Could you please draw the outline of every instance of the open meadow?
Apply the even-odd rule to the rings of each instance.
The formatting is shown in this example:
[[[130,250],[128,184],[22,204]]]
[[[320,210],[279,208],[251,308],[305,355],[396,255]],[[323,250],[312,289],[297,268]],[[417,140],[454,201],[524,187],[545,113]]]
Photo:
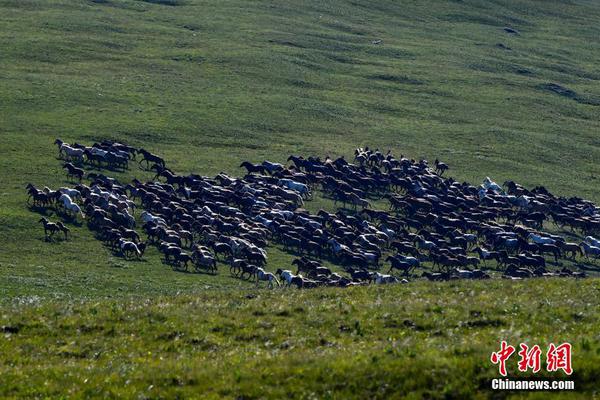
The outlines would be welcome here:
[[[444,174],[477,186],[488,176],[500,183],[511,179],[527,188],[542,185],[557,196],[576,196],[600,203],[600,3],[592,1],[332,1],[65,0],[0,0],[0,398],[445,398],[598,398],[600,389],[600,262],[586,259],[547,261],[554,272],[564,267],[587,274],[587,278],[555,277],[507,280],[495,262],[488,264],[493,279],[429,282],[416,271],[405,284],[343,288],[266,289],[232,276],[222,261],[217,275],[176,271],[164,263],[158,249],[151,245],[140,260],[126,259],[103,244],[85,222],[62,219],[72,232],[69,240],[46,241],[39,217],[62,220],[53,207],[28,206],[26,184],[56,188],[75,185],[64,172],[54,139],[87,144],[112,139],[159,154],[177,174],[245,176],[241,161],[285,163],[291,154],[353,161],[355,148],[367,146],[418,160],[439,158],[451,168]],[[570,342],[573,347],[574,392],[491,392],[489,380],[500,377],[489,356],[501,342],[541,344]],[[86,173],[104,173],[128,184],[134,177],[145,183],[156,175],[131,161],[127,169],[115,171],[85,167]],[[288,268],[297,254],[270,242],[266,269]],[[317,189],[304,207],[312,213],[337,210],[333,200]],[[545,222],[544,229],[580,243],[585,235]],[[385,198],[372,196],[372,208],[388,210]],[[343,267],[328,257],[322,264],[343,275]],[[536,378],[568,379],[563,373],[543,373]],[[532,376],[517,373],[515,357],[510,377]],[[424,262],[423,271],[433,271],[431,263]]]

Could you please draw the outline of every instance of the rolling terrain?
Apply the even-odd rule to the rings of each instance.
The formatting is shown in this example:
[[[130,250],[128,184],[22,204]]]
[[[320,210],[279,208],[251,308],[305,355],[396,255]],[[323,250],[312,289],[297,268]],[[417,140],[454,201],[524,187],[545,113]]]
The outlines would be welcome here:
[[[528,187],[542,185],[559,195],[576,195],[599,202],[600,116],[600,4],[592,1],[279,1],[112,0],[76,1],[0,0],[0,326],[6,337],[0,348],[0,397],[58,397],[66,388],[73,397],[95,396],[165,398],[209,395],[247,398],[274,397],[399,397],[414,391],[414,397],[457,398],[490,397],[489,380],[498,373],[488,360],[501,338],[537,342],[572,341],[578,393],[563,396],[597,397],[600,348],[598,333],[598,279],[432,283],[420,281],[397,287],[265,292],[233,278],[223,268],[218,277],[175,272],[160,262],[157,250],[151,248],[142,262],[126,261],[105,249],[85,226],[71,225],[73,240],[46,244],[37,214],[26,207],[25,184],[68,186],[53,140],[90,142],[115,138],[164,156],[170,168],[179,173],[241,175],[240,160],[284,162],[290,154],[350,157],[355,147],[367,145],[415,158],[442,159],[457,180],[478,183],[488,175],[500,183],[510,178]],[[288,265],[293,256],[272,245],[269,249],[269,270]],[[153,176],[134,165],[127,173],[109,173],[124,181]],[[318,196],[307,209],[332,208],[334,204]]]

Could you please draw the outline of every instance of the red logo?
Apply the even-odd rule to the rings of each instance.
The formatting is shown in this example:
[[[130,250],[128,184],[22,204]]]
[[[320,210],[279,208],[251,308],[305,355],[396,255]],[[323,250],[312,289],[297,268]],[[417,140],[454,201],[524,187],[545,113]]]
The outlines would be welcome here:
[[[571,344],[567,343],[563,343],[557,347],[551,342],[547,353],[547,371],[556,371],[562,369],[567,375],[571,375],[573,371],[571,365]]]
[[[514,347],[509,345],[504,341],[502,341],[500,351],[491,353],[491,362],[495,364],[499,364],[499,371],[502,376],[507,376],[506,368],[505,364],[509,357],[514,353],[515,349]]]
[[[518,363],[518,369],[522,372],[527,372],[529,368],[536,374],[540,369],[540,365],[541,351],[540,346],[536,345],[529,349],[527,345],[523,343],[520,344],[521,349],[518,354],[520,356],[520,360]]]
[[[550,342],[546,356],[546,370],[549,372],[554,372],[562,369],[567,375],[571,375],[573,371],[571,363],[572,348],[570,343],[563,343],[558,346]],[[517,365],[520,372],[526,372],[530,370],[534,373],[540,372],[541,367],[541,357],[542,351],[539,345],[535,345],[531,347],[524,343],[520,343],[519,360]],[[507,375],[506,363],[516,349],[505,341],[501,341],[500,346],[500,350],[492,353],[490,359],[493,364],[498,364],[500,375],[505,376]]]

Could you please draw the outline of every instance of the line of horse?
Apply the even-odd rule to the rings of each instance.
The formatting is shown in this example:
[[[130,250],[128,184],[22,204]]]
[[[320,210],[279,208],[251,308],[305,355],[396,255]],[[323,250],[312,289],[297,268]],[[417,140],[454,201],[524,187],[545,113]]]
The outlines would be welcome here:
[[[54,142],[58,149],[58,158],[68,161],[63,165],[68,172],[68,177],[72,177],[77,178],[80,182],[83,177],[83,170],[72,164],[83,165],[84,163],[97,168],[105,168],[119,170],[124,170],[128,168],[130,160],[136,160],[136,155],[140,156],[138,163],[141,167],[144,162],[147,169],[151,164],[165,165],[164,159],[142,148],[137,148],[113,141],[107,140],[97,143],[93,143],[91,147],[77,143],[69,144],[57,138]]]

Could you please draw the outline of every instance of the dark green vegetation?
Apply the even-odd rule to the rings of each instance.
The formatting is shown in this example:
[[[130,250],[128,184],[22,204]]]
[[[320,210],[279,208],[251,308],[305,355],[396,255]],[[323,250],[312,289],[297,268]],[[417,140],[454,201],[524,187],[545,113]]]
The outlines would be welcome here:
[[[462,1],[292,2],[160,0],[148,1],[58,1],[0,0],[0,289],[4,331],[12,336],[2,342],[0,390],[6,395],[57,394],[70,379],[62,374],[72,372],[74,393],[84,397],[86,384],[124,395],[155,385],[149,396],[170,396],[210,384],[214,395],[282,396],[300,386],[297,396],[314,392],[320,397],[342,390],[364,397],[435,389],[463,399],[468,393],[485,395],[486,377],[496,376],[486,359],[501,335],[538,342],[572,340],[575,346],[575,368],[581,388],[593,392],[598,359],[597,281],[546,280],[517,284],[502,281],[489,284],[466,282],[432,286],[424,282],[396,288],[300,293],[259,293],[264,316],[256,316],[258,301],[246,299],[246,286],[223,273],[218,277],[176,273],[161,264],[154,250],[141,262],[125,262],[102,247],[85,228],[75,228],[73,241],[45,244],[37,215],[26,208],[24,184],[67,186],[52,142],[57,136],[69,142],[116,138],[163,155],[175,172],[213,174],[223,170],[237,175],[240,159],[283,161],[290,154],[350,154],[355,146],[370,145],[415,157],[440,158],[451,165],[451,174],[461,180],[480,181],[486,174],[501,182],[508,178],[529,186],[543,183],[554,193],[583,196],[598,201],[600,85],[600,5],[592,1]],[[412,320],[424,330],[393,326],[381,330],[382,319],[371,310],[376,307],[396,321]],[[467,323],[473,310],[501,323],[454,330],[461,322]],[[290,256],[272,249],[269,269],[288,264]],[[427,311],[426,303],[446,305],[449,314]],[[401,350],[386,352],[388,335],[398,341]],[[271,348],[290,340],[292,348],[272,355]],[[234,325],[220,332],[206,334],[227,321]],[[120,178],[149,176],[136,169]],[[182,340],[167,337],[177,330],[186,333]],[[327,307],[349,306],[348,315]],[[349,332],[333,334],[344,323]],[[476,299],[461,300],[460,291]],[[310,208],[328,205],[319,199]],[[254,327],[264,320],[271,328]],[[355,382],[347,389],[337,382]],[[272,316],[287,309],[289,316]],[[123,383],[131,376],[131,390]]]

